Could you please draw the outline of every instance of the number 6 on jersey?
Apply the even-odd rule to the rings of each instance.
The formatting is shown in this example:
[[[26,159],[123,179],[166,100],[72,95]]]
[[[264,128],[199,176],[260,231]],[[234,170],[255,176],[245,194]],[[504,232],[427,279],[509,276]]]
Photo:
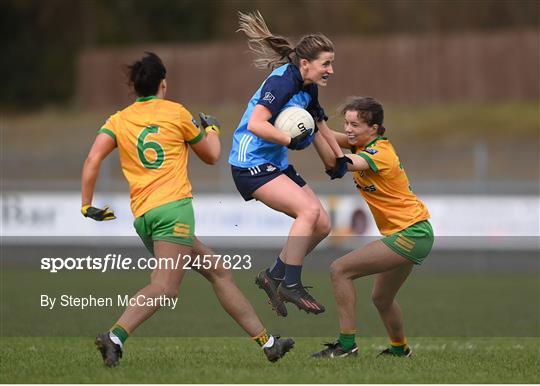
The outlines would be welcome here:
[[[150,134],[155,134],[159,133],[159,126],[147,126],[141,133],[138,138],[137,143],[137,149],[139,158],[144,167],[148,169],[156,169],[160,168],[164,161],[165,157],[164,150],[160,143],[156,141],[149,141],[145,143],[146,137]],[[154,161],[149,160],[145,155],[145,150],[152,149],[156,153],[156,157]]]

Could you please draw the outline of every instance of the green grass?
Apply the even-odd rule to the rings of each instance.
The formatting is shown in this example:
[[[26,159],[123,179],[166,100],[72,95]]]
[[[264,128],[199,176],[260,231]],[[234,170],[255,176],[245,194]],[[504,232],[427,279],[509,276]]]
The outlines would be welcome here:
[[[540,356],[540,346],[538,338],[417,338],[411,341],[414,351],[414,358],[377,358],[376,354],[386,345],[385,338],[365,338],[360,340],[360,355],[356,358],[336,360],[316,360],[309,358],[310,353],[320,348],[321,338],[298,338],[296,347],[282,360],[274,364],[268,363],[256,345],[245,338],[133,338],[127,343],[125,355],[119,367],[110,370],[103,366],[90,338],[1,338],[0,382],[5,383],[535,383],[540,382],[538,363]]]
[[[540,335],[540,282],[536,272],[529,273],[476,275],[472,274],[430,275],[413,273],[398,294],[398,300],[404,311],[406,331],[409,336],[427,336],[498,337],[517,336],[524,337]],[[2,294],[0,304],[1,336],[93,336],[97,331],[109,328],[124,310],[116,305],[116,295],[133,294],[148,282],[149,272],[133,271],[126,273],[106,273],[66,271],[54,274],[26,269],[3,267],[1,279]],[[165,308],[161,310],[137,330],[137,336],[173,336],[186,337],[209,336],[243,336],[243,332],[221,308],[209,284],[197,274],[189,272],[181,285],[176,309]],[[331,286],[327,273],[307,268],[303,274],[305,284],[315,286],[311,293],[327,307],[327,312],[316,316],[304,314],[291,305],[289,318],[278,318],[265,301],[264,293],[253,284],[256,268],[246,272],[236,272],[235,277],[240,288],[248,298],[270,331],[299,337],[332,336],[338,327]],[[357,315],[360,332],[365,336],[385,336],[385,331],[370,298],[373,277],[357,279]],[[77,296],[113,297],[113,306],[81,309],[57,306],[52,311],[40,306],[40,294],[58,297],[62,294]]]
[[[540,283],[536,271],[504,274],[414,273],[397,296],[404,311],[406,331],[415,353],[411,360],[399,358],[376,358],[376,354],[387,344],[384,329],[370,300],[372,278],[363,278],[356,281],[358,296],[357,312],[360,352],[359,357],[351,360],[319,361],[309,358],[311,353],[322,348],[321,343],[336,338],[337,319],[327,272],[308,268],[302,275],[306,284],[314,285],[313,293],[327,308],[327,312],[319,316],[307,315],[290,306],[288,318],[278,318],[265,302],[263,294],[253,283],[254,270],[235,274],[238,284],[271,332],[295,337],[298,345],[285,359],[275,364],[268,363],[258,348],[221,309],[209,285],[198,275],[191,273],[186,276],[180,290],[180,299],[176,310],[162,309],[140,327],[126,345],[126,353],[119,368],[105,369],[93,344],[95,334],[110,327],[123,310],[118,307],[79,309],[59,308],[49,311],[39,306],[39,295],[43,293],[55,296],[62,294],[108,296],[133,293],[148,281],[149,272],[110,273],[106,274],[68,271],[52,274],[18,266],[3,265],[1,270],[0,327],[0,382],[5,383],[535,383],[539,382],[540,340]]]

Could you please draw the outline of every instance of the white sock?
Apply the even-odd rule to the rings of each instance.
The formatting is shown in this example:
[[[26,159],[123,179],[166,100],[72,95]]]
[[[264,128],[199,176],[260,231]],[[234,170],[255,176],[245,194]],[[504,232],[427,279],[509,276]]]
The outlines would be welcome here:
[[[274,344],[274,338],[271,334],[268,340],[262,347],[263,349],[265,348],[269,348],[273,346]]]
[[[118,345],[122,348],[123,348],[123,345],[120,339],[115,335],[111,332],[109,332],[109,336],[112,342]]]

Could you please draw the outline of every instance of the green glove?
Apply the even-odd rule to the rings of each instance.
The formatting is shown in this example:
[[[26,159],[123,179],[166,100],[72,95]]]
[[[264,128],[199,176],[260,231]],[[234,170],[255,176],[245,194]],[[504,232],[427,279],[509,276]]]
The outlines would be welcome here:
[[[106,206],[102,209],[97,208],[89,205],[84,205],[81,209],[81,213],[86,217],[92,218],[96,221],[105,221],[112,220],[116,219],[114,212],[110,210],[108,206]]]

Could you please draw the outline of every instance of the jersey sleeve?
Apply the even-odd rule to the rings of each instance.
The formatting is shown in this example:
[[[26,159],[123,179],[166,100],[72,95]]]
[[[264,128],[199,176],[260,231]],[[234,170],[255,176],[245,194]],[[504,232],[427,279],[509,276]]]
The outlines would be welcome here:
[[[98,131],[98,134],[104,134],[108,135],[115,141],[115,145],[117,145],[116,132],[117,134],[117,125],[116,123],[118,119],[118,113],[109,117],[107,120]]]
[[[269,109],[273,117],[277,115],[283,107],[291,98],[295,93],[295,85],[291,80],[283,76],[270,76],[265,82],[261,88],[260,97],[256,104],[264,106]]]
[[[378,149],[371,147],[362,150],[356,153],[365,160],[368,164],[371,170],[377,173],[390,169],[392,164],[392,157],[391,152],[387,151],[386,152],[384,148]]]
[[[324,109],[320,105],[318,99],[318,89],[316,85],[313,84],[309,86],[308,92],[311,96],[311,100],[306,110],[310,113],[316,122],[327,121],[329,117],[325,113]]]
[[[183,137],[186,142],[192,145],[197,143],[204,138],[205,132],[199,128],[199,126],[194,118],[189,111],[184,108],[180,109],[180,120],[179,127]]]

